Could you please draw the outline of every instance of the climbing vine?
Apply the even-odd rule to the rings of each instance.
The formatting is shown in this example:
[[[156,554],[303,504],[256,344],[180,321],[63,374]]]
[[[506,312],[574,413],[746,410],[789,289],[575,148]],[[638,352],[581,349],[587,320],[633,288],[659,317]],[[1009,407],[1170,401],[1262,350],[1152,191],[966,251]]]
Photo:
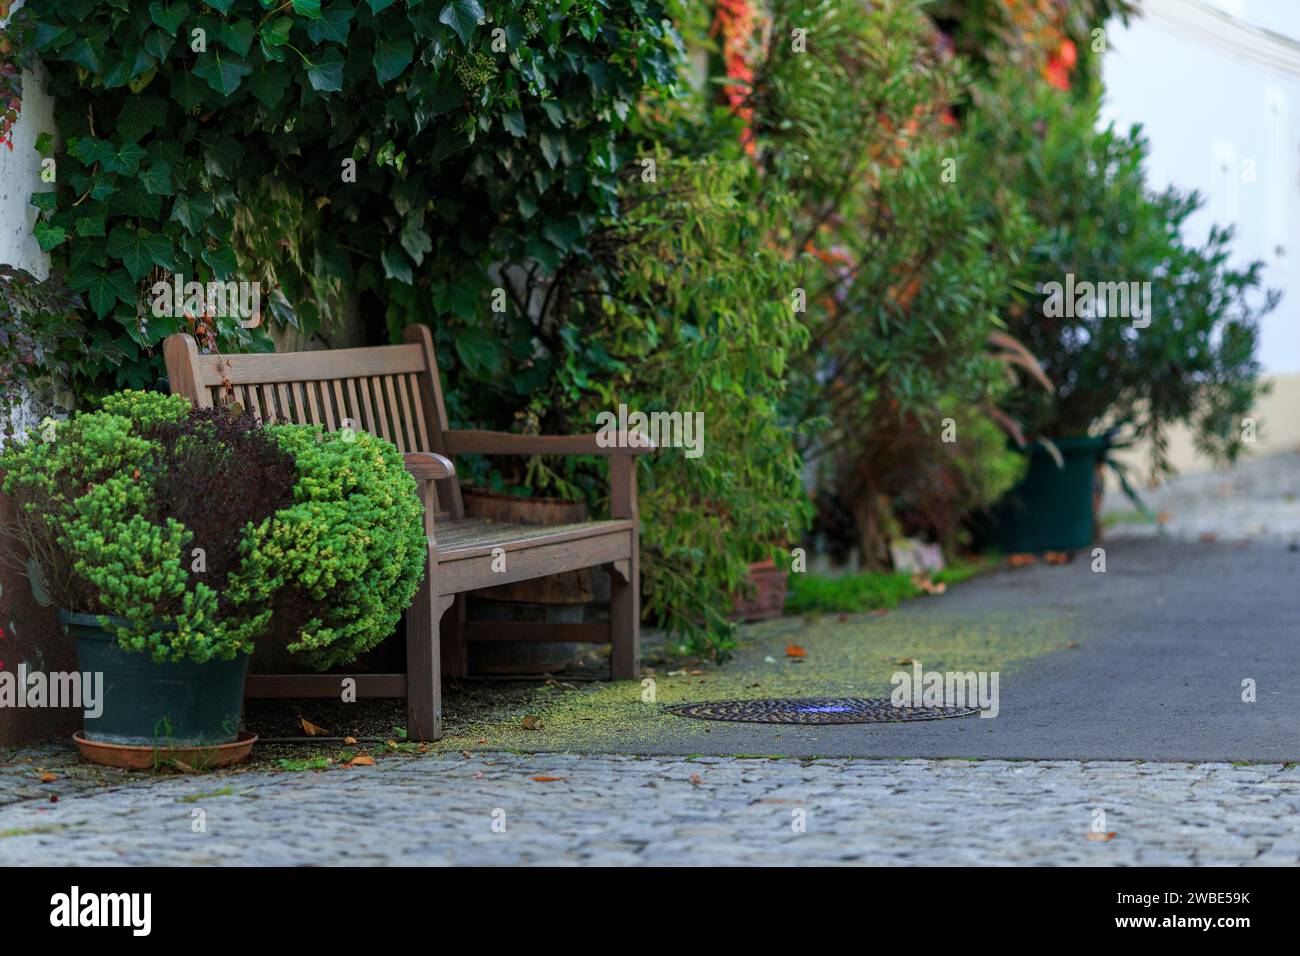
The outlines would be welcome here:
[[[269,349],[267,326],[192,309],[164,316],[149,308],[149,290],[161,279],[259,282],[262,318],[314,329],[338,315],[348,290],[379,327],[427,320],[465,391],[484,399],[528,385],[500,385],[512,368],[528,381],[544,380],[561,357],[539,349],[531,286],[509,288],[508,309],[492,311],[503,268],[513,263],[535,285],[586,253],[585,240],[600,219],[617,212],[619,172],[634,158],[622,132],[645,89],[668,89],[675,80],[679,43],[657,0],[450,0],[236,0],[125,2],[31,0],[37,46],[51,76],[61,136],[56,183],[31,199],[41,212],[35,230],[42,247],[54,252],[96,323],[112,330],[125,355],[114,384],[147,386],[161,371],[156,346],[172,331],[202,329],[216,349]]]

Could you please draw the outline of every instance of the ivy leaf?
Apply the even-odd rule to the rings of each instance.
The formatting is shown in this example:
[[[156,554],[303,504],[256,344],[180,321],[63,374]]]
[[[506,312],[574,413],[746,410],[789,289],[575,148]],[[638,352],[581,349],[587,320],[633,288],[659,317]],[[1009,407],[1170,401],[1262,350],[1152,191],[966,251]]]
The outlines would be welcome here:
[[[75,222],[74,230],[79,237],[102,237],[106,235],[106,216],[102,214],[81,215]]]
[[[495,377],[504,371],[506,359],[505,352],[498,338],[487,329],[480,326],[475,326],[457,331],[454,344],[457,354],[468,370],[477,375],[487,374]]]
[[[113,158],[114,151],[111,143],[92,137],[82,137],[69,141],[68,153],[89,167],[97,162],[105,162]]]
[[[51,213],[55,210],[57,203],[57,194],[53,191],[45,191],[31,194],[29,200],[30,204],[47,214]]]
[[[181,223],[189,233],[198,233],[207,218],[213,215],[215,208],[213,201],[205,194],[193,195],[182,193],[175,200],[170,218]]]
[[[234,0],[202,0],[205,4],[215,9],[224,16],[229,10],[233,6]]]
[[[502,121],[505,129],[512,135],[518,138],[523,138],[526,134],[526,129],[524,117],[521,111],[510,111],[502,115]]]
[[[65,56],[94,75],[101,72],[101,62],[99,53],[87,38],[81,38],[69,49]]]
[[[121,260],[133,280],[138,281],[156,265],[165,269],[171,269],[173,265],[172,256],[173,249],[170,240],[165,236],[151,233],[144,229],[134,231],[123,226],[113,228],[108,238],[107,251],[110,257]]]
[[[319,92],[338,92],[342,90],[343,69],[344,61],[342,54],[335,48],[330,48],[322,52],[318,61],[310,65],[308,69],[308,79],[313,89]]]
[[[223,22],[217,32],[217,38],[222,44],[242,57],[246,57],[251,49],[255,34],[255,29],[252,23],[246,20],[231,21]]]
[[[104,167],[106,171],[121,173],[128,176],[134,176],[138,172],[140,161],[147,155],[145,150],[136,143],[128,142],[123,144],[108,158],[104,162]]]
[[[321,5],[320,0],[293,0],[292,4],[294,11],[304,16],[314,19],[319,18],[321,14]]]
[[[171,195],[175,191],[172,185],[170,164],[162,160],[158,160],[150,166],[148,170],[140,174],[139,179],[148,193],[159,195]]]
[[[242,78],[252,72],[252,66],[239,60],[223,60],[217,52],[201,54],[193,70],[195,75],[207,81],[209,87],[226,97],[230,96],[239,86]]]
[[[189,5],[184,2],[166,4],[156,1],[149,4],[149,13],[154,23],[174,37],[177,33],[181,25],[190,13]]]
[[[273,109],[280,101],[291,85],[289,68],[279,63],[266,63],[254,72],[247,81],[248,90],[269,110]]]
[[[373,62],[379,84],[383,85],[400,75],[411,62],[414,54],[414,43],[409,39],[378,39],[375,43]]]
[[[423,228],[423,215],[415,216],[408,216],[405,223],[400,239],[400,243],[418,267],[422,264],[425,253],[430,252],[433,246],[431,238]]]
[[[161,98],[152,96],[128,96],[125,101],[116,122],[115,130],[128,140],[137,141],[146,133],[155,128],[163,117],[165,103]]]
[[[551,168],[555,168],[560,157],[563,141],[561,136],[552,134],[547,131],[542,131],[539,137],[539,144],[546,161]]]
[[[48,252],[66,240],[67,236],[65,229],[60,226],[52,226],[42,218],[38,217],[33,228],[33,234],[42,250]]]
[[[402,255],[400,250],[395,247],[389,247],[382,252],[381,259],[385,272],[386,278],[395,279],[409,285],[413,285],[413,275],[410,265]]]
[[[378,14],[396,2],[396,0],[368,0],[369,5],[373,14]]]
[[[158,29],[149,31],[144,37],[142,43],[142,48],[158,60],[161,61],[166,59],[175,42],[175,38],[162,30]]]
[[[237,266],[236,258],[233,249],[224,245],[214,250],[206,249],[202,253],[202,259],[211,267],[218,278],[224,280],[229,278],[235,273]]]
[[[479,22],[485,18],[485,14],[478,0],[453,0],[443,8],[439,16],[439,21],[451,27],[461,39],[468,48],[472,36]]]
[[[324,41],[330,41],[338,43],[346,43],[349,34],[353,13],[351,9],[343,7],[323,11],[318,19],[314,20],[306,25],[307,34],[314,43],[320,43]]]
[[[84,291],[91,306],[101,318],[112,312],[118,300],[131,304],[135,303],[136,284],[126,272],[119,268],[104,272],[95,271],[81,284],[74,283],[73,287],[79,291]]]

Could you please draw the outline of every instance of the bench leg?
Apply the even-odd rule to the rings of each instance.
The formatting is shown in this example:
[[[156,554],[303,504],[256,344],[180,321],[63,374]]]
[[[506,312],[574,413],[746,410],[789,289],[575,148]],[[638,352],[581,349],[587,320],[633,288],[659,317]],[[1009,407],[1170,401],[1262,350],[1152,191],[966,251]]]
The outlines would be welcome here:
[[[455,679],[466,677],[468,673],[467,650],[465,638],[465,600],[462,594],[448,613],[444,615],[440,625],[441,641],[441,664],[442,672],[445,676]]]
[[[639,563],[636,545],[634,543],[632,557],[626,564],[627,576],[625,580],[617,567],[610,571],[611,591],[610,623],[611,649],[611,679],[637,679],[640,674],[640,630]]]
[[[433,741],[442,738],[441,672],[440,663],[440,620],[452,598],[438,595],[432,591],[430,568],[426,567],[425,577],[413,605],[406,613],[407,673],[407,734],[409,740]]]

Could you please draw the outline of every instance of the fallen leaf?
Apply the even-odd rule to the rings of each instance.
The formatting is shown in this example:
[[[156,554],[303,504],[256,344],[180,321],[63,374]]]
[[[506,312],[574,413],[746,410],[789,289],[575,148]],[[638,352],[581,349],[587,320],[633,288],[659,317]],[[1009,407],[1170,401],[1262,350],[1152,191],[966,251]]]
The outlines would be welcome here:
[[[1075,649],[1079,647],[1079,642],[1072,640],[1066,643],[1066,648],[1071,649]]]
[[[1037,560],[1036,556],[1032,554],[1015,553],[1008,556],[1008,560],[1012,567],[1021,567],[1035,564]]]
[[[392,740],[386,740],[386,746],[390,749],[397,750],[398,746],[397,742]]]
[[[785,653],[787,657],[796,658],[802,658],[806,657],[807,652],[805,648],[795,644],[789,644],[785,649]]]
[[[330,732],[326,729],[315,724],[300,715],[299,719],[303,731],[309,736],[328,736]]]
[[[1171,513],[1165,511],[1161,511],[1156,516],[1156,520],[1158,524],[1163,525],[1169,524],[1173,517]]]
[[[481,745],[484,745],[488,743],[488,739],[486,738],[482,738],[478,739],[477,743]]]
[[[565,780],[566,778],[558,776],[537,775],[530,778],[535,782],[557,782]]]
[[[690,780],[691,784],[698,785],[703,783],[701,776],[698,774],[692,774]]]
[[[522,721],[522,728],[528,730],[540,730],[544,728],[543,722],[537,717],[533,715],[526,715]]]
[[[1201,533],[1198,537],[1198,541],[1205,543],[1212,543],[1216,541],[1218,536],[1215,532],[1209,531]]]
[[[358,742],[356,738],[351,736],[346,736],[343,741],[344,745],[353,746],[357,744]]]
[[[54,782],[58,779],[56,775],[46,772],[41,775],[40,779],[42,783],[50,783]]]
[[[1118,833],[1114,831],[1104,833],[1090,832],[1087,835],[1087,840],[1095,842],[1107,842],[1114,838]]]
[[[690,670],[690,676],[700,676],[704,673],[700,670]]]
[[[349,762],[353,766],[371,766],[375,765],[375,759],[367,755],[363,754],[355,757]]]
[[[1046,562],[1051,565],[1063,565],[1068,563],[1072,560],[1073,556],[1071,552],[1049,551],[1044,553],[1043,557]]]
[[[912,581],[913,585],[925,593],[935,595],[946,593],[946,583],[933,581],[927,574],[918,574],[913,576]]]
[[[906,657],[898,658],[893,661],[894,664],[900,666],[909,666],[914,663],[913,659]]]
[[[49,796],[49,803],[55,803],[59,802],[59,795],[55,793],[51,793]]]

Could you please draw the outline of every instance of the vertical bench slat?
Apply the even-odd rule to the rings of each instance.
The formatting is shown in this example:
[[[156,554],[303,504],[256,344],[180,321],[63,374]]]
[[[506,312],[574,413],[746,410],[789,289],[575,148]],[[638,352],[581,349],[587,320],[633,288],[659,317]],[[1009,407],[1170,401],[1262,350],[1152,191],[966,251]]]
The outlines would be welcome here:
[[[275,385],[276,394],[282,420],[286,423],[293,423],[293,419],[289,391],[286,385],[282,384]]]
[[[364,407],[364,426],[368,433],[377,437],[381,434],[372,404],[369,376],[358,379],[358,385],[361,391]]]
[[[405,427],[406,438],[409,451],[423,450],[415,431],[415,422],[412,411],[406,379],[408,376],[394,375],[395,385],[400,397],[402,409],[402,423]]]
[[[402,433],[398,408],[393,383],[393,376],[383,376],[383,381],[387,396],[388,413],[393,435],[393,441],[403,453],[409,450],[406,446],[405,439]]]
[[[347,379],[346,384],[348,399],[352,412],[353,426],[356,430],[369,432],[369,426],[367,422],[363,417],[357,395],[356,385],[354,379]]]
[[[375,403],[375,419],[379,427],[381,436],[386,440],[391,441],[393,440],[389,430],[388,416],[384,405],[382,382],[380,378],[375,377],[368,380],[373,387]]]
[[[259,423],[263,421],[264,417],[258,395],[258,388],[255,386],[248,386],[246,392],[249,402],[248,410]]]
[[[310,417],[310,424],[319,426],[322,422],[316,392],[316,383],[311,380],[301,383],[306,393]]]
[[[335,417],[329,387],[330,382],[326,381],[319,382],[319,387],[321,394],[321,402],[327,430],[331,432],[336,431]]]
[[[423,405],[418,376],[414,374],[407,375],[412,393],[414,405],[414,410],[418,432],[418,449],[423,450],[431,449],[430,436],[424,413]]]
[[[339,428],[343,428],[349,425],[355,430],[355,417],[350,414],[344,400],[341,380],[336,379],[331,382]]]

